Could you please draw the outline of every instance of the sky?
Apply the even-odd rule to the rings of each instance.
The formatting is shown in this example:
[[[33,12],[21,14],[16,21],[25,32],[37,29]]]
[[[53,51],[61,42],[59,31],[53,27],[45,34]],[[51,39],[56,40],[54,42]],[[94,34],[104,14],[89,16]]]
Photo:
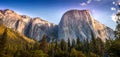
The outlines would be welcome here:
[[[113,29],[115,29],[116,25],[116,23],[112,19],[111,15],[112,16],[116,13],[117,9],[117,7],[114,2],[118,0],[0,0],[0,8],[1,10],[5,9],[9,9],[13,10],[18,13],[22,15],[27,15],[34,18],[35,17],[39,17],[50,22],[57,24],[59,24],[60,21],[62,16],[66,11],[74,9],[82,10],[85,9],[90,10],[92,16],[101,23]]]

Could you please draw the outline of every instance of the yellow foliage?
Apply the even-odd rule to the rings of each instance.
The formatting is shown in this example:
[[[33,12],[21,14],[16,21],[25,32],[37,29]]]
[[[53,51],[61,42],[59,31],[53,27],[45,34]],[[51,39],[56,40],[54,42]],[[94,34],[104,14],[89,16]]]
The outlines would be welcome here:
[[[74,48],[72,48],[71,53],[71,57],[87,57],[80,51],[78,51]]]

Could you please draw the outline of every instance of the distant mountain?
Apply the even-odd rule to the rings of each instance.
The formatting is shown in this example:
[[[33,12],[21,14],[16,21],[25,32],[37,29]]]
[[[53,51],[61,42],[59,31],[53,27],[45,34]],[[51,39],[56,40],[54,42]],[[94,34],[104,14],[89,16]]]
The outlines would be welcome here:
[[[102,24],[97,21],[91,16],[89,11],[87,10],[72,10],[68,11],[63,15],[58,27],[58,38],[61,39],[65,39],[67,41],[69,37],[71,39],[69,40],[77,39],[75,38],[80,38],[82,40],[87,39],[91,39],[93,33],[94,37],[98,38],[98,37],[102,39],[104,41],[106,40],[104,39],[113,38],[114,38],[114,34],[113,30],[106,26]]]
[[[4,20],[3,21],[3,24],[8,27],[25,35],[30,38],[32,38],[38,41],[42,39],[43,35],[46,35],[47,36],[47,40],[49,40],[49,41],[57,38],[61,39],[65,39],[67,41],[68,38],[70,38],[70,40],[78,38],[82,39],[80,40],[87,39],[91,39],[92,36],[90,35],[93,34],[96,38],[98,37],[102,39],[104,41],[106,41],[104,40],[108,38],[112,38],[114,37],[114,33],[113,30],[106,26],[100,23],[93,18],[91,16],[88,10],[71,10],[65,13],[62,18],[59,24],[60,25],[56,25],[47,21],[40,19],[42,18],[35,17],[37,18],[32,18],[25,15],[20,15],[11,10],[7,9],[3,10],[0,10],[0,19]]]
[[[37,17],[38,18],[31,18],[25,15],[20,15],[11,10],[7,9],[3,10],[0,10],[0,19],[4,20],[3,21],[3,24],[8,27],[21,33],[26,35],[26,36],[34,39],[39,41],[39,39],[40,41],[44,34],[45,35],[46,35],[48,39],[48,40],[53,39],[57,37],[57,25],[54,24],[47,21],[41,19]]]

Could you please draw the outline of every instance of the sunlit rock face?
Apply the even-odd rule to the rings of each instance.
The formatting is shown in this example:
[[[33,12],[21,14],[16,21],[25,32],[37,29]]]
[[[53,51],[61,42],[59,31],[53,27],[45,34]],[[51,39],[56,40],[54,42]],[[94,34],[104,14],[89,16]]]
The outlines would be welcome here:
[[[1,20],[2,18],[3,24],[12,29],[24,34],[29,37],[34,39],[38,41],[44,36],[42,35],[46,35],[49,41],[50,40],[56,38],[57,38],[57,25],[54,24],[46,21],[39,18],[31,18],[25,15],[20,15],[11,10],[7,9],[3,10],[0,10],[0,18]]]
[[[5,10],[0,10],[0,16],[2,17],[0,17],[3,21],[4,24],[8,27],[18,31],[18,32],[23,33],[24,33],[25,26],[26,26],[30,19],[31,18],[26,16],[24,17],[21,15],[19,15],[13,11],[8,9]],[[25,22],[25,20],[26,20],[26,21]]]
[[[105,40],[105,39],[109,38],[113,38],[114,37],[114,33],[113,30],[100,23],[91,17],[91,16],[88,10],[71,10],[67,12],[63,15],[61,20],[58,26],[58,38],[61,39],[65,39],[67,42],[68,38],[71,40],[78,38],[80,38],[82,40],[87,39],[91,39],[92,36],[91,36],[93,33],[94,37],[99,38],[101,38],[104,42]]]
[[[47,36],[47,40],[51,41],[52,40],[57,39],[55,38],[61,39],[65,39],[67,41],[69,37],[71,39],[69,40],[77,39],[75,38],[80,38],[81,40],[88,39],[90,40],[92,36],[91,37],[92,33],[96,38],[101,38],[104,42],[105,40],[105,39],[109,38],[113,38],[114,35],[113,30],[100,23],[93,18],[91,16],[88,10],[71,10],[65,13],[62,18],[59,24],[60,25],[56,25],[47,21],[43,20],[42,19],[37,17],[38,18],[32,18],[28,16],[24,15],[20,15],[11,10],[7,9],[5,10],[0,10],[0,19],[2,19],[4,25],[5,25],[10,28],[23,34],[30,38],[32,38],[38,41],[42,39],[43,35],[46,35]]]
[[[41,36],[46,35],[47,36],[48,40],[51,40],[57,38],[57,25],[54,24],[52,23],[49,23],[48,21],[43,20],[39,18],[34,18],[30,21],[30,24],[29,24],[28,29],[26,30],[27,32],[26,35],[27,35],[28,32],[28,37],[30,37],[36,39],[36,40],[41,40],[42,38]],[[28,30],[28,31],[27,30]]]

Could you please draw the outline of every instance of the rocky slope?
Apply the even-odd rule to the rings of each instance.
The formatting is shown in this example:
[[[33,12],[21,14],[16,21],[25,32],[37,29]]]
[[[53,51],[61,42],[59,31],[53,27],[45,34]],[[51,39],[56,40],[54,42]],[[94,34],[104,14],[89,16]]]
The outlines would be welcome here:
[[[53,40],[51,39],[57,38],[57,25],[50,23],[47,21],[43,20],[39,18],[33,18],[29,23],[29,24],[26,30],[24,31],[26,31],[25,34],[29,37],[33,38],[37,40],[41,40],[44,34],[45,35],[46,35],[48,39],[49,40]]]
[[[58,35],[59,39],[65,39],[67,41],[69,37],[70,40],[78,38],[82,39],[81,40],[89,38],[87,39],[91,39],[92,35],[91,37],[92,34],[91,33],[95,34],[94,35],[94,37],[98,38],[98,37],[102,39],[104,42],[105,40],[105,39],[109,38],[113,38],[114,34],[113,30],[100,23],[93,18],[91,16],[88,10],[71,10],[67,12],[63,15],[58,27]]]
[[[12,54],[16,54],[17,51],[24,50],[25,51],[29,49],[29,50],[33,49],[36,44],[39,44],[37,42],[29,38],[28,38],[24,35],[12,30],[9,28],[8,28],[5,26],[1,24],[0,25],[0,46],[1,54],[6,54],[4,55],[0,55],[0,57],[10,57],[15,56]],[[10,56],[10,54],[11,54],[11,55]]]
[[[12,29],[24,34],[29,37],[31,38],[35,38],[34,39],[39,41],[43,36],[44,35],[46,35],[48,39],[52,39],[57,37],[57,33],[56,35],[57,31],[56,32],[57,28],[56,30],[57,26],[57,25],[54,24],[46,21],[39,18],[31,18],[25,15],[20,15],[11,10],[7,9],[3,10],[0,10],[0,19],[2,19],[4,25]]]
[[[96,38],[98,37],[102,39],[104,42],[106,38],[113,38],[114,34],[113,35],[113,30],[100,23],[93,18],[91,16],[88,10],[71,10],[65,13],[62,18],[59,24],[60,25],[56,25],[47,21],[43,20],[42,19],[37,17],[38,18],[32,18],[25,15],[20,15],[11,10],[7,9],[5,10],[0,10],[0,19],[2,19],[3,24],[8,27],[25,35],[30,38],[32,38],[38,41],[42,39],[43,35],[46,35],[48,40],[51,40],[57,38],[61,39],[65,39],[67,41],[68,38],[73,39],[80,38],[81,40],[86,39],[91,39],[91,33],[93,33]]]

